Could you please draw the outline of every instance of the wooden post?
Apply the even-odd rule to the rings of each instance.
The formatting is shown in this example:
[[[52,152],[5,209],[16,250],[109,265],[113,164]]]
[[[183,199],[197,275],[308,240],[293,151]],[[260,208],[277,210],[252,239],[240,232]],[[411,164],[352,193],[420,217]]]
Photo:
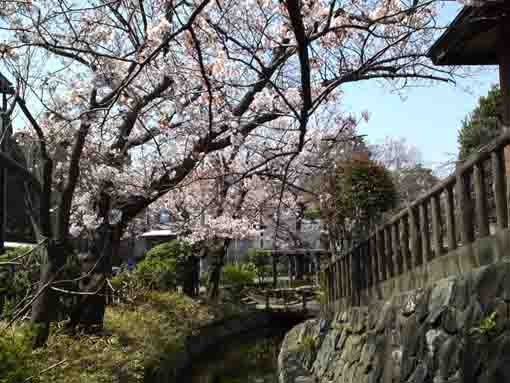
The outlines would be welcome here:
[[[346,260],[345,255],[342,255],[340,259],[341,267],[342,271],[343,287],[343,294],[342,294],[344,298],[348,296],[348,276]]]
[[[482,161],[474,165],[474,183],[475,195],[476,213],[476,217],[479,233],[479,237],[481,238],[489,235],[489,227],[487,207],[487,194],[485,184],[485,174]]]
[[[330,266],[332,266],[333,276],[332,286],[331,286],[333,290],[333,302],[335,302],[340,296],[338,289],[338,277],[339,273],[338,266],[338,261],[336,261]]]
[[[394,275],[394,266],[393,257],[394,257],[392,245],[392,240],[391,225],[387,224],[384,229],[385,237],[385,247],[386,263],[386,267],[388,278],[388,279],[393,277]]]
[[[317,281],[317,285],[319,284],[320,272],[321,264],[320,259],[320,255],[318,254],[316,255],[315,256],[315,269]]]
[[[292,267],[293,269],[292,259],[290,255],[288,255],[288,272],[289,284],[289,288],[293,287],[292,286],[293,272]]]
[[[377,285],[380,280],[379,277],[379,258],[378,253],[377,236],[376,231],[370,238],[370,251],[372,267],[372,283],[374,286]]]
[[[372,243],[371,236],[366,242],[365,254],[366,260],[366,266],[365,275],[367,283],[366,284],[367,288],[372,286],[373,269],[372,254]]]
[[[352,295],[352,271],[351,260],[349,254],[347,254],[344,256],[346,268],[347,284],[347,293],[346,297],[348,297]]]
[[[399,221],[395,221],[391,226],[392,232],[392,238],[394,261],[394,274],[403,274],[403,268],[402,255],[400,247],[399,225]]]
[[[351,300],[351,304],[352,306],[356,306],[356,297],[358,288],[357,281],[357,275],[359,271],[358,266],[358,261],[357,252],[354,248],[348,253],[347,257],[349,258],[351,267],[350,268],[351,290],[350,298]]]
[[[381,282],[386,280],[387,278],[386,270],[387,270],[386,266],[385,243],[385,236],[384,229],[379,229],[377,235],[378,249],[378,253],[379,267],[380,277],[379,281]]]
[[[420,229],[422,244],[422,248],[423,260],[427,261],[432,259],[430,244],[429,219],[428,214],[428,209],[429,199],[423,201],[419,204],[420,224]]]
[[[368,252],[368,241],[364,242],[360,245],[360,262],[361,266],[360,275],[360,288],[365,290],[368,286]]]
[[[340,267],[342,271],[342,298],[345,298],[347,295],[347,283],[349,282],[349,278],[347,274],[347,266],[345,262],[345,256],[340,257]]]
[[[400,219],[401,234],[400,239],[400,244],[402,259],[402,267],[404,272],[412,270],[413,265],[411,255],[409,249],[409,222],[408,213]]]
[[[276,289],[277,285],[277,277],[278,279],[277,270],[277,256],[273,254],[272,257],[272,265],[273,283],[273,288]],[[317,273],[319,279],[320,268],[319,269],[317,272]]]
[[[508,24],[507,20],[500,25],[500,36],[498,50],[500,81],[500,86],[503,104],[503,122],[506,127],[510,127],[510,50],[508,46],[508,42],[510,38],[510,27]]]
[[[510,128],[510,50],[508,46],[508,41],[510,41],[510,28],[507,17],[499,24],[500,32],[498,43],[497,52],[499,64],[500,85],[502,104],[502,116],[503,130],[507,132]],[[504,154],[504,160],[506,169],[510,169],[510,146],[505,146],[503,150]],[[510,190],[510,183],[506,188]]]
[[[328,266],[328,280],[329,302],[329,306],[331,306],[331,304],[333,301],[333,287],[332,289],[333,281],[333,274],[330,266],[329,268]]]
[[[470,192],[470,177],[469,173],[462,173],[457,169],[456,182],[456,195],[458,204],[458,208],[460,227],[460,233],[462,245],[465,245],[473,242],[474,238],[474,231],[472,219],[472,202]]]
[[[3,254],[5,251],[6,233],[7,219],[7,192],[8,184],[7,176],[8,176],[6,168],[2,167],[0,170],[0,254]],[[4,116],[4,112],[0,112],[0,152],[7,154],[7,145],[8,129],[6,124],[6,120]],[[3,101],[2,111],[6,111],[6,103],[5,94],[2,95]]]
[[[352,253],[353,279],[353,289],[354,305],[359,306],[360,299],[360,295],[362,288],[362,249],[362,245],[358,245],[355,250],[354,249]]]
[[[440,205],[440,198],[441,194],[439,193],[432,196],[431,201],[431,207],[433,238],[433,249],[436,257],[440,256],[444,253],[443,244],[442,227]]]
[[[331,295],[331,291],[330,286],[329,267],[328,267],[326,268],[325,268],[323,273],[324,277],[325,290],[326,302],[326,306],[329,307],[329,302],[331,301],[330,297]]]
[[[455,215],[454,198],[453,189],[450,185],[446,189],[446,223],[447,235],[448,251],[454,251],[457,247],[457,240],[455,222]]]
[[[423,261],[422,256],[422,250],[420,234],[420,227],[419,223],[418,216],[416,207],[409,207],[409,223],[411,242],[410,247],[412,262],[412,267],[413,269],[417,266],[421,265]]]
[[[335,282],[337,294],[337,299],[339,299],[342,297],[341,290],[341,286],[342,280],[341,282],[342,277],[340,263],[338,259],[335,263],[336,265],[336,271]]]
[[[505,229],[508,225],[508,210],[506,196],[506,177],[505,164],[503,154],[503,150],[499,149],[491,153],[493,185],[496,211],[497,227],[500,229]]]

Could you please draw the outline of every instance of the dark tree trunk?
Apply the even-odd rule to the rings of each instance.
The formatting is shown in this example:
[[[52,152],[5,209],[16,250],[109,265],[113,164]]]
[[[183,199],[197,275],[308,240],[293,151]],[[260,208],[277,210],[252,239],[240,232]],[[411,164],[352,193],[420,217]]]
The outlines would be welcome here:
[[[112,267],[111,258],[112,260],[113,229],[109,224],[105,222],[95,231],[92,245],[89,251],[80,257],[81,269],[81,275],[79,283],[79,288],[80,294],[77,306],[72,312],[70,326],[83,328],[89,331],[93,331],[100,330],[103,325],[106,303],[107,284],[106,279],[111,273]]]
[[[183,293],[193,298],[198,296],[199,292],[199,259],[196,255],[192,255],[187,258],[186,262],[185,271],[185,277],[183,283]]]
[[[214,301],[218,299],[219,295],[219,287],[221,278],[221,274],[227,249],[230,242],[230,240],[226,239],[222,247],[214,252],[213,259],[212,269],[209,276],[208,285],[208,296],[210,300]]]
[[[193,297],[194,295],[194,281],[193,276],[194,278],[193,271],[193,260],[194,256],[190,256],[186,258],[185,263],[183,269],[183,293],[189,297]]]
[[[36,298],[32,305],[32,320],[34,335],[33,342],[34,348],[42,347],[46,342],[49,335],[50,326],[50,322],[55,319],[54,316],[57,310],[57,292],[51,289],[51,284],[58,279],[65,262],[66,249],[64,244],[50,240],[45,247],[46,255],[46,263],[42,267],[39,288],[36,294]]]

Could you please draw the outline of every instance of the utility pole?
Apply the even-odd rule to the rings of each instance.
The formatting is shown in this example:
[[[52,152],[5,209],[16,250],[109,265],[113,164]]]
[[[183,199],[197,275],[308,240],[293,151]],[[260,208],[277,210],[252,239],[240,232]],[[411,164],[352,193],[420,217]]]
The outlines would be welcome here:
[[[7,173],[5,168],[0,168],[0,254],[3,254],[5,251],[5,244],[6,222],[6,216],[7,214],[6,209],[7,205],[6,203],[7,181],[6,183]],[[6,151],[6,135],[4,131],[4,117],[3,112],[0,112],[0,152],[5,153]]]

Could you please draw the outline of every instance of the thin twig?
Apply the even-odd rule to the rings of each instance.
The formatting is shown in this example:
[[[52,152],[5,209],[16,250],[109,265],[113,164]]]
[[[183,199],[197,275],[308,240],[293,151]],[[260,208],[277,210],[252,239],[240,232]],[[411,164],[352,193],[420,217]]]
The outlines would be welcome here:
[[[50,366],[44,370],[39,373],[38,376],[40,376],[45,373],[61,365],[66,362],[67,362],[67,359],[65,359],[61,361]],[[28,382],[32,380],[35,376],[30,376],[23,382]]]

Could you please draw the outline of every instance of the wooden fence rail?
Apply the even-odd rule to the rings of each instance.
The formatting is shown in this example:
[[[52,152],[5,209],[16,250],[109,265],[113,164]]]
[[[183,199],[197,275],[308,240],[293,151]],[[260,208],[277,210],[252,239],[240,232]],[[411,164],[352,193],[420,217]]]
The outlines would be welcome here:
[[[401,274],[411,271],[419,266],[488,235],[492,232],[490,222],[498,229],[508,228],[509,218],[504,150],[510,143],[510,133],[505,132],[491,143],[462,163],[457,164],[456,172],[437,185],[387,221],[373,230],[368,237],[343,254],[333,259],[324,270],[328,304],[342,298],[348,298],[351,305],[358,305],[360,301],[360,291],[369,288]]]

